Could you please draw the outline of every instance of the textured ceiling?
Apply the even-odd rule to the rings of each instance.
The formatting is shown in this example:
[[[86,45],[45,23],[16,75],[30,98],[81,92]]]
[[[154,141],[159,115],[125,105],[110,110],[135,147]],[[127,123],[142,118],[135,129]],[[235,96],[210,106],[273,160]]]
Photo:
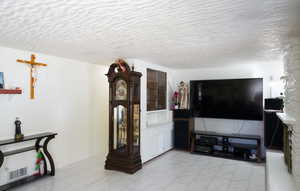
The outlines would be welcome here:
[[[297,23],[291,24],[293,18],[300,17],[297,12],[300,12],[299,0],[101,0],[0,0],[0,45],[10,47],[39,52],[96,63],[109,62],[117,57],[130,58],[137,58],[174,68],[187,68],[217,65],[236,62],[241,62],[245,60],[273,60],[279,58],[284,42],[289,35],[300,35],[295,27]]]

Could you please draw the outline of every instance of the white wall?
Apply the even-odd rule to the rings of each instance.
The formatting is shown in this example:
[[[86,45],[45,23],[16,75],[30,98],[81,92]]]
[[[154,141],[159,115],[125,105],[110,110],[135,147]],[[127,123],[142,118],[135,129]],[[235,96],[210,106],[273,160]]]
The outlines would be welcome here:
[[[15,59],[29,59],[32,52],[0,47],[0,54],[1,60],[0,67],[0,71],[4,72],[6,87],[20,87],[24,90],[22,95],[0,95],[0,137],[1,139],[14,137],[15,128],[14,121],[16,117],[21,117],[23,134],[27,135],[42,132],[55,132],[59,135],[49,145],[50,150],[53,155],[57,167],[61,167],[94,155],[103,155],[107,152],[108,108],[108,85],[106,77],[103,73],[107,72],[107,67],[94,65],[87,63],[36,53],[37,61],[48,64],[48,67],[38,67],[38,80],[36,90],[36,99],[32,100],[29,99],[29,66],[21,63],[17,63]],[[13,164],[14,165],[22,163],[22,158],[27,156],[25,152],[24,155],[15,155],[20,161],[15,161],[11,158],[5,158],[5,165]],[[0,147],[5,150],[11,149],[11,147]],[[3,174],[3,168],[1,168],[0,174]]]
[[[92,102],[91,113],[92,117],[91,124],[93,137],[92,138],[92,154],[99,156],[104,160],[108,152],[109,132],[109,85],[107,77],[105,75],[108,71],[109,66],[101,65],[92,65],[93,68],[91,72],[92,85],[92,89],[93,95],[91,96]]]
[[[205,68],[194,69],[176,70],[174,74],[175,83],[177,84],[181,81],[189,82],[191,80],[221,79],[253,78],[264,78],[264,97],[275,97],[279,96],[282,91],[283,93],[283,86],[281,82],[280,83],[280,78],[283,74],[283,61],[279,60],[265,63],[261,62],[244,63],[240,64],[229,65],[221,67]],[[236,120],[223,119],[201,118],[195,118],[195,128],[201,130],[215,131],[222,133],[240,133],[261,135],[263,137],[263,121]],[[269,82],[272,77],[272,83]]]
[[[293,174],[299,190],[300,190],[300,82],[299,84],[300,78],[300,38],[294,38],[290,40],[289,47],[286,52],[285,59],[285,68],[284,66],[286,80],[285,91],[286,96],[285,99],[285,113],[296,121],[293,127],[292,144],[292,162]]]
[[[141,152],[142,162],[145,162],[159,155],[173,147],[173,126],[170,108],[170,98],[173,92],[173,72],[171,69],[155,64],[147,62],[137,59],[127,59],[127,61],[130,66],[133,65],[135,66],[135,70],[142,73],[141,84]],[[147,112],[147,68],[158,70],[165,72],[167,72],[167,96],[168,100],[167,102],[167,106],[165,110]]]

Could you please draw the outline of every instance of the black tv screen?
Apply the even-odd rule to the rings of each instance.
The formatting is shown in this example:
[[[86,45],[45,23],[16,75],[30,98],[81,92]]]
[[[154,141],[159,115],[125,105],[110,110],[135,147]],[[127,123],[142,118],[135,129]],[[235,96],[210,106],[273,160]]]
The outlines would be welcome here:
[[[193,113],[194,117],[214,118],[233,119],[258,120],[262,120],[263,116],[263,78],[252,78],[250,79],[241,79],[219,80],[212,80],[190,81],[190,107]]]

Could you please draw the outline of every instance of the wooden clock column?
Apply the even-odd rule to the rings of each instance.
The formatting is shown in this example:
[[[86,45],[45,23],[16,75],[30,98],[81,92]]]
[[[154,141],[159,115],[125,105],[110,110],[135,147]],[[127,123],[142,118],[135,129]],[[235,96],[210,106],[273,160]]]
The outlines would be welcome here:
[[[140,79],[142,75],[141,73],[131,70],[126,62],[120,59],[111,65],[107,74],[109,85],[109,152],[105,164],[105,169],[122,171],[128,173],[134,173],[142,167],[140,152]]]

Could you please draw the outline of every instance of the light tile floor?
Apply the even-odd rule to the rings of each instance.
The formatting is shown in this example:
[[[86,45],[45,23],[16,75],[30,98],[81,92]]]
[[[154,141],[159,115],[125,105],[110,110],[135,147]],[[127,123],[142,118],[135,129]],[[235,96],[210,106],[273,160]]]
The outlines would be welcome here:
[[[108,171],[103,169],[103,162],[96,158],[91,158],[61,169],[57,170],[55,177],[50,177],[13,189],[13,191],[265,191],[265,170],[264,165],[224,159],[204,156],[178,151],[171,151],[148,163],[144,164],[143,169],[132,175],[114,171]]]

